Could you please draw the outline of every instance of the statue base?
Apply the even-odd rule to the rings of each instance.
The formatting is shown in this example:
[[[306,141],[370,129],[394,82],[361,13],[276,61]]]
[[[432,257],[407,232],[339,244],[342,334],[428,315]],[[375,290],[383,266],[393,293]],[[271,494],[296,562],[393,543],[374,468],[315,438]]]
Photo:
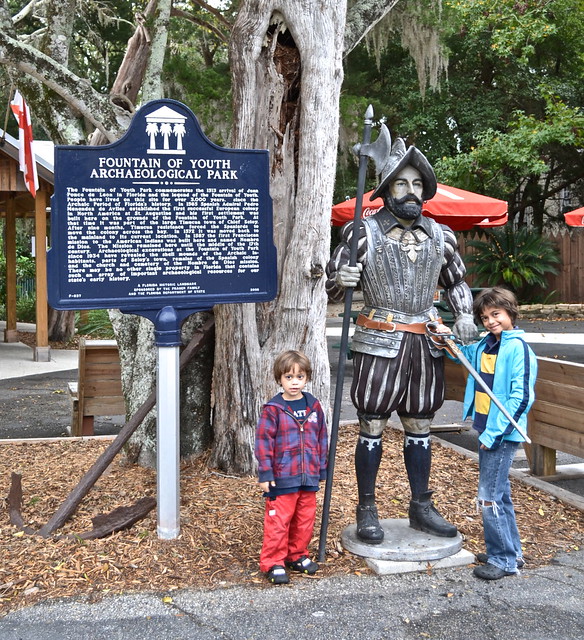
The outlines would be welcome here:
[[[474,555],[462,549],[462,537],[459,532],[456,537],[448,538],[436,536],[412,529],[407,519],[388,519],[379,521],[384,530],[384,539],[381,544],[373,545],[364,543],[356,536],[356,524],[352,524],[345,528],[341,537],[342,547],[354,554],[364,557],[367,564],[374,572],[380,575],[421,571],[426,571],[430,568],[441,568],[463,566],[474,562]]]

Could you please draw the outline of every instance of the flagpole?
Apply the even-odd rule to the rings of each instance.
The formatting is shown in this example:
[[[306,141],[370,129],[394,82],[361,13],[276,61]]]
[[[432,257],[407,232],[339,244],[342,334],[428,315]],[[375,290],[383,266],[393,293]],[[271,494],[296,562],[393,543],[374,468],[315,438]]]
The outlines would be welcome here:
[[[335,392],[328,459],[328,463],[319,542],[318,559],[321,563],[325,560],[326,542],[328,527],[338,434],[346,362],[354,287],[347,287],[345,291],[345,298],[343,318]],[[356,267],[357,261],[360,222],[362,213],[362,205],[368,161],[368,157],[360,151],[359,169],[357,185],[357,192],[350,249],[349,266]],[[370,104],[365,113],[363,135],[363,145],[369,145],[373,120],[373,108]]]

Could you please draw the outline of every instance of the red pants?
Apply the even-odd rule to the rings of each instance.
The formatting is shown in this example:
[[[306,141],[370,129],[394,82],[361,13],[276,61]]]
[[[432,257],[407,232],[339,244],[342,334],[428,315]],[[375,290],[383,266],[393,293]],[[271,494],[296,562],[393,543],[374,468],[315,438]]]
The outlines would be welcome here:
[[[262,549],[260,555],[260,568],[261,572],[268,572],[275,564],[284,566],[286,561],[294,561],[305,555],[309,555],[308,546],[312,536],[316,512],[316,492],[299,491],[294,493],[277,496],[274,500],[266,499],[266,504],[264,520],[264,535]]]

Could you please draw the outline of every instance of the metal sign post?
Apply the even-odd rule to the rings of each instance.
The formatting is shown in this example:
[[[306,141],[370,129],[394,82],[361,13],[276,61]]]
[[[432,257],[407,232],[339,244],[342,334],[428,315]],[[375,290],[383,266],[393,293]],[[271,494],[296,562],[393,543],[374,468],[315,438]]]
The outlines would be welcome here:
[[[179,439],[179,346],[158,346],[157,380],[157,524],[158,537],[164,539],[174,539],[178,537],[180,530],[180,488],[179,455],[180,444]]]
[[[318,561],[323,562],[325,558],[330,509],[338,434],[347,351],[349,342],[349,333],[353,295],[353,288],[347,288],[345,292],[345,300],[339,357],[331,429],[327,474],[319,540]],[[368,159],[365,154],[360,153],[356,201],[353,230],[350,247],[350,255],[349,266],[355,266],[357,262],[358,251],[359,229]],[[363,145],[369,144],[374,115],[373,108],[370,104],[364,115]]]
[[[180,532],[180,377],[180,333],[181,317],[173,307],[165,307],[151,319],[155,322],[155,338],[157,346],[157,527],[158,537],[162,539],[176,539]]]

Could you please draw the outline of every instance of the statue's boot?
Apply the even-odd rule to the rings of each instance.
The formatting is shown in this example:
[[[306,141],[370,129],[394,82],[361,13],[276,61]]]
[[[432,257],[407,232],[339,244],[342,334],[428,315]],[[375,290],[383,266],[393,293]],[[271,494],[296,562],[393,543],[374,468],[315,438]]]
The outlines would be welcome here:
[[[458,529],[443,518],[434,505],[431,499],[433,491],[427,491],[415,499],[411,499],[408,514],[411,528],[441,537],[455,537]]]
[[[357,505],[356,511],[357,533],[357,537],[363,542],[370,544],[380,544],[384,538],[384,532],[379,522],[378,513],[377,509],[375,505]]]
[[[378,513],[375,503],[375,488],[377,475],[382,456],[382,442],[381,435],[388,420],[359,416],[361,428],[355,451],[355,467],[358,487],[359,503],[356,510],[357,536],[361,541],[370,544],[378,544],[382,542],[384,537],[384,532],[379,522]]]
[[[410,527],[434,535],[442,537],[454,537],[458,534],[456,527],[445,520],[436,509],[431,499],[432,491],[428,490],[431,465],[431,449],[430,430],[431,420],[426,418],[416,418],[400,416],[404,430],[404,460],[409,480],[412,498],[410,502],[409,513]]]

